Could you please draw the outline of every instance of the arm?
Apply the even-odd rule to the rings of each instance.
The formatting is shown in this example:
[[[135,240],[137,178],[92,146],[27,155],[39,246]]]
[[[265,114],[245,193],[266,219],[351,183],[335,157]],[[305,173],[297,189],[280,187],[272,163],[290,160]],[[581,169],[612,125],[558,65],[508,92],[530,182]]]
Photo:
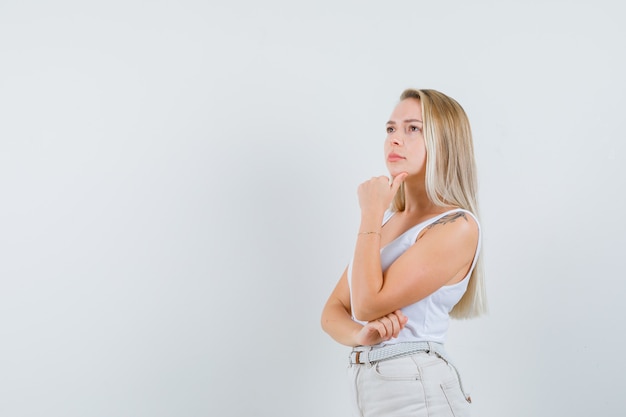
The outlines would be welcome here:
[[[347,267],[335,288],[328,299],[324,307],[322,314],[321,323],[323,330],[339,343],[349,346],[356,346],[356,334],[360,331],[363,326],[352,320],[351,315],[349,290],[347,280]]]
[[[354,321],[351,316],[350,296],[347,278],[347,267],[326,303],[322,312],[321,323],[323,330],[339,343],[349,346],[374,345],[397,336],[408,320],[399,310],[381,317],[368,323],[364,326]]]
[[[370,320],[421,300],[443,286],[460,281],[467,273],[472,263],[478,240],[478,226],[473,219],[463,214],[454,213],[441,219],[429,226],[411,247],[392,264],[384,274],[381,270],[379,256],[374,256],[374,252],[379,250],[379,244],[373,239],[358,238],[353,269],[353,307],[355,314],[360,320]]]
[[[372,305],[371,297],[377,295],[382,289],[384,281],[380,257],[380,244],[383,215],[407,174],[403,173],[396,176],[390,185],[388,177],[377,177],[365,182],[359,186],[358,193],[361,210],[361,221],[354,254],[352,269],[352,291],[353,313],[356,318],[363,321],[368,321],[384,315],[373,316]],[[398,309],[407,305],[406,304],[397,306]]]

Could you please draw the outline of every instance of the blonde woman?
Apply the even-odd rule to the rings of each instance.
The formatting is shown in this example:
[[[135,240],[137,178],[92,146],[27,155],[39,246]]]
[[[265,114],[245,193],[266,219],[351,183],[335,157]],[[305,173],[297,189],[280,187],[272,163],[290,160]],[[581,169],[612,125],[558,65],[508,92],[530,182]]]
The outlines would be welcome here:
[[[465,318],[477,316],[486,311],[480,253],[481,237],[476,198],[477,181],[470,125],[464,110],[455,100],[437,91],[409,89],[403,92],[387,123],[384,150],[389,176],[374,177],[357,187],[361,218],[353,258],[327,301],[322,314],[322,328],[337,342],[352,347],[349,370],[354,416],[468,416],[470,399],[464,392],[460,377],[444,348],[450,317]]]

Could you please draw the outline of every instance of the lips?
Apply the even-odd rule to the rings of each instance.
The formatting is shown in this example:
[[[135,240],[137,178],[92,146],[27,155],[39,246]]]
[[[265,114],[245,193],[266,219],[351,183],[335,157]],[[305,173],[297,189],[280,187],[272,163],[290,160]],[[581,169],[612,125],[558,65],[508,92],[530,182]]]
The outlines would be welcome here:
[[[392,152],[388,155],[387,160],[390,162],[396,162],[402,160],[406,159],[405,158],[398,154]]]

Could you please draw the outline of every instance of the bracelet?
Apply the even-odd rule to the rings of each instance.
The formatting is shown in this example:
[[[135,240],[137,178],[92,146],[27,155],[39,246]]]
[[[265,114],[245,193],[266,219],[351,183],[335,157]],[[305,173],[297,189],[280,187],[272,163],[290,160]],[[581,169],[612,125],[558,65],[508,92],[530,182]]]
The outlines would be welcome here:
[[[372,231],[368,231],[364,232],[359,232],[358,235],[362,235],[377,234],[380,238],[381,234],[380,232]]]

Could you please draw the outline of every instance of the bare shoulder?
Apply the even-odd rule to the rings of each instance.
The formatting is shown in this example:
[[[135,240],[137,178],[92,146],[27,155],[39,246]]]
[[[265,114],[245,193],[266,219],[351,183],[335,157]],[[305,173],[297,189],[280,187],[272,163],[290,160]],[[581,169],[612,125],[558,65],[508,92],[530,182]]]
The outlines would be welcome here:
[[[474,216],[465,211],[455,211],[444,216],[436,220],[424,228],[424,229],[418,238],[419,239],[428,235],[443,237],[453,237],[456,239],[468,240],[473,241],[478,238],[479,228],[478,224]]]

